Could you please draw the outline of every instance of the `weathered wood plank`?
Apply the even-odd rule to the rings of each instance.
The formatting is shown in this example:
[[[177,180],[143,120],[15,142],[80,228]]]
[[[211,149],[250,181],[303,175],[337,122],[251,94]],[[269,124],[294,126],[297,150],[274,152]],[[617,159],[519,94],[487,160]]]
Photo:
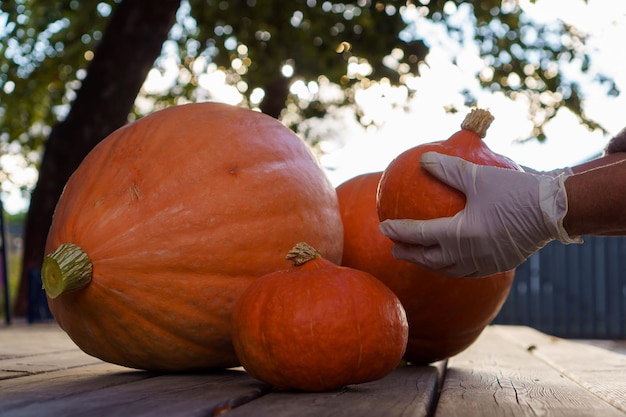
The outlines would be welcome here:
[[[275,417],[279,416],[316,417],[386,417],[390,416],[399,417],[407,416],[416,417],[429,416],[436,400],[437,384],[439,369],[434,366],[424,367],[407,366],[399,368],[381,380],[368,383],[352,385],[340,390],[320,393],[273,392],[252,402],[247,403],[228,412],[225,416],[232,417]]]
[[[0,328],[0,380],[44,372],[49,372],[79,366],[101,363],[101,361],[82,352],[59,327],[56,323],[43,323],[30,325],[17,325]]]
[[[155,375],[146,372],[133,370],[101,362],[95,365],[79,367],[3,380],[0,384],[0,415],[13,415],[12,413],[19,409],[30,406],[34,403],[46,404],[47,402],[68,397],[77,397],[84,393],[151,377]]]
[[[0,359],[11,358],[46,353],[52,353],[61,351],[74,350],[77,348],[70,338],[55,322],[50,323],[32,324],[28,325],[22,324],[0,327]]]
[[[82,352],[55,323],[34,325],[17,325],[0,328],[0,379],[4,379],[0,387],[0,415],[23,416],[58,415],[72,415],[143,416],[168,416],[211,415],[216,411],[233,408],[268,392],[271,387],[252,378],[241,370],[230,370],[209,374],[163,375],[127,368],[103,362]]]
[[[577,416],[602,417],[625,416],[623,412],[604,401],[558,371],[549,366],[526,349],[513,343],[499,334],[496,329],[489,326],[474,345],[448,361],[448,367],[439,399],[435,417],[477,416],[484,417],[497,417],[505,415],[518,416]]]
[[[260,396],[270,389],[267,385],[255,380],[242,371],[228,370],[210,374],[178,375],[160,375],[136,370],[120,371],[121,368],[105,364],[81,368],[8,380],[14,386],[0,388],[0,415],[9,415],[13,417],[51,415],[65,416],[70,415],[93,416],[148,416],[152,417],[203,416],[217,415],[222,410],[230,409]]]
[[[550,336],[527,327],[497,326],[493,329],[501,335],[520,347],[528,350],[534,356],[542,360],[560,372],[622,411],[626,413],[626,356],[598,347],[570,341]]]
[[[332,416],[431,416],[434,410],[436,416],[486,417],[507,415],[524,416],[625,416],[626,390],[624,379],[626,372],[626,357],[594,347],[554,338],[525,327],[490,326],[472,347],[450,360],[447,372],[443,362],[430,367],[401,367],[380,381],[349,386],[342,390],[324,393],[271,392],[268,386],[239,370],[230,370],[211,374],[163,375],[106,364],[81,352],[56,324],[0,327],[0,380],[0,401],[0,415],[21,416],[59,415],[156,416],[208,416],[223,413],[229,417]],[[438,379],[445,371],[439,401],[436,407]]]
[[[92,365],[103,363],[99,359],[92,357],[79,350],[77,347],[72,350],[37,355],[21,356],[16,358],[0,359],[0,380],[10,378],[21,375],[34,374],[53,371],[81,366]]]

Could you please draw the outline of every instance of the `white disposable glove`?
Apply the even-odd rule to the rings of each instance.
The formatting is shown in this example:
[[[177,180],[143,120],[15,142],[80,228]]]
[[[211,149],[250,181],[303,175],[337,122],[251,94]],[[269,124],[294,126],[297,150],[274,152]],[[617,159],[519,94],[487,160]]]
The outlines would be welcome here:
[[[391,252],[396,258],[406,260],[449,276],[478,278],[509,270],[517,266],[550,241],[557,239],[564,243],[581,243],[581,238],[571,238],[563,227],[563,219],[567,211],[567,197],[564,185],[565,174],[555,176],[540,175],[496,167],[476,165],[459,158],[427,151],[421,158],[422,166],[440,180],[461,191],[466,195],[466,205],[464,209],[452,217],[422,221],[406,219],[385,221],[380,224],[380,231],[396,242]]]

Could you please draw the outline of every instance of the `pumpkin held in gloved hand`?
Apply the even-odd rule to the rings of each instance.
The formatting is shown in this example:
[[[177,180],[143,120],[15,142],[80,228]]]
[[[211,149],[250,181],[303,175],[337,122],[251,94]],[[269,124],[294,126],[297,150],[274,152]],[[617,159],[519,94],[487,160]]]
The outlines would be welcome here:
[[[428,150],[457,155],[466,155],[468,159],[516,169],[513,162],[490,151],[481,140],[492,119],[490,115],[478,111],[478,121],[473,115],[460,131],[447,140],[420,145],[399,156],[383,173],[369,173],[354,178],[338,186],[337,190],[345,232],[343,265],[367,271],[382,281],[398,295],[406,311],[409,327],[409,338],[405,359],[416,364],[426,364],[449,357],[467,348],[498,313],[508,294],[514,275],[514,270],[479,280],[448,277],[406,261],[395,259],[390,252],[394,243],[380,232],[377,204],[377,191],[381,206],[381,218],[432,218],[450,215],[463,208],[465,202],[463,194],[437,180],[422,168],[419,160],[422,153]]]

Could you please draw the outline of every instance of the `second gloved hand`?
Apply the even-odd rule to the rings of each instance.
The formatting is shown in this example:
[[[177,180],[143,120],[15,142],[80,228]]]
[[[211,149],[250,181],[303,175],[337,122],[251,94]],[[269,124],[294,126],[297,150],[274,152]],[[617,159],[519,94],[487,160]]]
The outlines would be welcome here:
[[[422,155],[421,165],[439,179],[466,194],[466,207],[454,216],[430,220],[386,220],[380,224],[381,232],[396,242],[392,250],[394,256],[450,276],[483,277],[514,268],[551,240],[557,239],[564,243],[577,243],[582,241],[578,238],[571,238],[563,228],[563,219],[567,211],[567,197],[564,184],[565,175],[552,176],[540,175],[495,167],[477,165],[459,158],[431,152]]]

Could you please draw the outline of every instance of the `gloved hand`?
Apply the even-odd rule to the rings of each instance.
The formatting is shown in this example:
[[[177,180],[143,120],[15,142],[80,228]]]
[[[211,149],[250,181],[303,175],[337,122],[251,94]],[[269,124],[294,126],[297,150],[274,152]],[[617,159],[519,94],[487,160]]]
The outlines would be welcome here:
[[[459,158],[427,151],[421,158],[422,166],[440,180],[461,191],[466,195],[466,205],[464,209],[452,217],[422,221],[406,219],[385,221],[380,224],[381,232],[396,242],[392,250],[394,256],[450,276],[459,277],[465,276],[478,278],[509,270],[517,266],[550,241],[556,239],[564,243],[579,243],[581,238],[571,238],[563,227],[563,219],[567,211],[567,199],[564,183],[565,175],[541,175],[494,167],[477,165]]]

